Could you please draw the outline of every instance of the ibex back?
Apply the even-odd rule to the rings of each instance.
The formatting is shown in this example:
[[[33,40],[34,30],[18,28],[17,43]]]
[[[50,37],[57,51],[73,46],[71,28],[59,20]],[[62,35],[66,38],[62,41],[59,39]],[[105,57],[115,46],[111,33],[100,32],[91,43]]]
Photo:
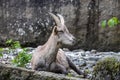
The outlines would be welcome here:
[[[68,74],[66,73],[68,73],[68,69],[71,68],[77,72],[78,74],[82,74],[81,73],[79,70],[72,62],[65,54],[64,51],[63,51],[59,48],[62,47],[63,44],[68,45],[73,45],[75,43],[75,39],[74,37],[68,30],[64,23],[64,18],[59,14],[57,14],[57,16],[51,13],[48,13],[52,16],[56,23],[56,27],[55,25],[50,36],[48,40],[44,45],[40,46],[38,46],[33,54],[31,62],[32,66],[33,71],[34,70],[47,71],[58,73]]]

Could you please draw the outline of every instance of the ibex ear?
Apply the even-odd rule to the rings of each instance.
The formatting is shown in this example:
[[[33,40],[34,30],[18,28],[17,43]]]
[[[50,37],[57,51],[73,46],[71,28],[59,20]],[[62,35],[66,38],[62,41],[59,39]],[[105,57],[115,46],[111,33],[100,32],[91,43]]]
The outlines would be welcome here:
[[[58,33],[57,26],[55,26],[53,30],[54,34],[57,35]]]

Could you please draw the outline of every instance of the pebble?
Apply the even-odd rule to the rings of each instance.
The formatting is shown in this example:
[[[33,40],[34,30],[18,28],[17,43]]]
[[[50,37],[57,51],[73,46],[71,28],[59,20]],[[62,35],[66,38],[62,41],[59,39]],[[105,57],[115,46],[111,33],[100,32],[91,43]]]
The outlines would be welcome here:
[[[87,54],[88,54],[92,53],[89,51],[84,52]]]
[[[94,50],[91,50],[92,55],[93,54],[96,54],[97,52],[97,51],[93,49]]]
[[[85,52],[81,52],[81,54],[80,52],[81,56],[86,56]]]
[[[88,65],[87,64],[86,61],[83,60],[79,62],[81,63],[78,64],[79,67],[84,66]]]
[[[120,52],[111,52],[113,51],[105,52],[98,52],[94,49],[93,49],[90,51],[85,51],[81,49],[76,50],[72,51],[68,51],[70,50],[66,48],[62,49],[66,52],[65,53],[74,63],[75,64],[80,68],[80,70],[84,71],[88,71],[88,76],[89,74],[88,78],[90,78],[92,75],[93,68],[94,66],[97,62],[98,61],[107,57],[116,57],[120,62]],[[4,56],[0,57],[0,63],[9,64],[11,64],[11,62],[10,62],[22,49],[18,49],[10,51],[7,50],[9,50],[8,48],[4,48],[4,52],[2,53],[3,55]],[[28,53],[31,54],[33,53],[34,49],[34,48],[29,47],[28,49]],[[25,66],[29,69],[31,68],[31,64],[29,63]]]

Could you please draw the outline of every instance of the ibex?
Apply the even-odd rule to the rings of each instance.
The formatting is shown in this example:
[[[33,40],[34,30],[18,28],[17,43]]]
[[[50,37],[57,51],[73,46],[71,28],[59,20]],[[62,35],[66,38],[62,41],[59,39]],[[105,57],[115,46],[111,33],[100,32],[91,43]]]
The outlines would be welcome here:
[[[68,73],[68,69],[70,69],[70,68],[77,72],[78,74],[82,74],[82,72],[75,66],[71,60],[67,57],[62,49],[59,48],[61,48],[63,44],[68,45],[73,45],[75,42],[75,38],[68,30],[64,23],[64,19],[63,16],[62,16],[59,14],[57,14],[57,16],[52,13],[48,13],[52,16],[56,23],[56,27],[55,25],[50,36],[48,40],[44,45],[40,46],[39,46],[36,48],[34,53],[33,54],[31,62],[32,68],[33,70],[48,71],[58,73],[66,74]]]

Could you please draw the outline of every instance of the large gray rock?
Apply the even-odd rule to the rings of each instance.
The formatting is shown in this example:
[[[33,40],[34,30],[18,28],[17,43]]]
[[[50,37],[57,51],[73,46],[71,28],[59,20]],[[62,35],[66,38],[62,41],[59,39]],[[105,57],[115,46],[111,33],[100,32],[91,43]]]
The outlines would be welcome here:
[[[45,43],[49,36],[53,27],[54,23],[53,19],[49,16],[47,12],[59,13],[63,15],[65,18],[66,24],[72,34],[76,37],[78,42],[77,43],[73,48],[79,48],[92,49],[92,48],[100,50],[120,50],[120,26],[118,26],[114,28],[108,28],[108,27],[104,29],[101,28],[100,25],[101,20],[111,18],[112,16],[116,16],[120,19],[120,0],[115,0],[117,1],[111,0],[0,0],[0,45],[5,45],[5,40],[10,39],[19,40],[23,45],[30,46],[34,46]]]
[[[69,77],[65,76],[61,74],[57,74],[49,72],[39,71],[40,72],[35,71],[22,68],[9,66],[1,64],[0,65],[0,80],[88,80],[86,79],[81,78]]]

